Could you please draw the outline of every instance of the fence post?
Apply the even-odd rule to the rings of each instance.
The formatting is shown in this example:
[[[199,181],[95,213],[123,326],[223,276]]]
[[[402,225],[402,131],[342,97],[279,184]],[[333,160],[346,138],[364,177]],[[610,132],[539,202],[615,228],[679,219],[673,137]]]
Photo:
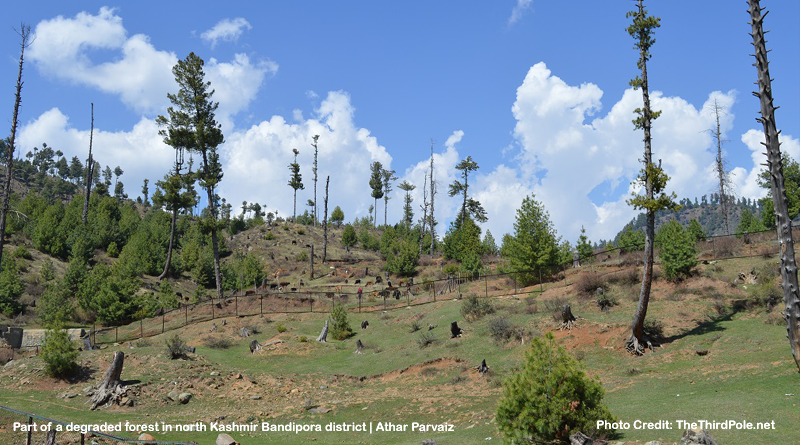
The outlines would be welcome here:
[[[313,312],[313,303],[314,301],[313,296],[310,301],[310,312]]]
[[[542,273],[540,268],[538,272],[539,272],[540,290],[540,294],[543,293],[543,288]]]
[[[384,294],[383,299],[384,311],[386,308],[386,297]]]
[[[260,294],[260,315],[263,316],[263,294]],[[313,303],[313,298],[312,301]]]
[[[712,252],[714,260],[718,259],[717,258],[716,256],[715,241],[715,237],[712,237]]]
[[[235,311],[237,318],[238,316],[238,294],[235,294]]]
[[[516,297],[517,293],[517,272],[513,273],[514,289],[514,294]]]
[[[28,418],[28,427],[26,443],[27,445],[31,445],[32,443],[32,427],[33,419],[30,415]]]
[[[115,343],[118,343],[118,326],[115,326]]]
[[[435,285],[435,281],[433,281],[431,285],[432,292],[433,298],[434,303],[436,300]]]
[[[185,325],[188,325],[188,305],[186,305],[184,306],[185,310]]]
[[[140,338],[143,338],[143,332],[144,334],[143,327],[143,319],[145,317],[143,317],[141,318],[140,319]]]
[[[96,339],[96,323],[94,323],[93,326],[92,334],[93,338],[93,345],[95,345],[97,344]]]
[[[486,272],[484,273],[485,289],[485,295],[487,299],[488,297],[488,281]]]
[[[212,320],[214,320],[215,316],[214,305],[214,301],[213,296],[210,301],[211,303]]]
[[[165,312],[162,312],[162,335],[165,331]]]
[[[81,435],[81,440],[80,444],[83,445],[85,445],[85,433],[82,432]]]

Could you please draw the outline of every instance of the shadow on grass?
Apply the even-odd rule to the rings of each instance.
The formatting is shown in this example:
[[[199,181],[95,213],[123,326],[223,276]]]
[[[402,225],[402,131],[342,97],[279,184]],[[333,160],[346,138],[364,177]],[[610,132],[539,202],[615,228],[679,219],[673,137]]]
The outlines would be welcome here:
[[[702,322],[692,329],[684,332],[663,338],[660,343],[663,344],[668,344],[681,339],[691,336],[698,336],[714,332],[720,332],[725,330],[726,328],[720,326],[721,323],[731,321],[733,316],[738,311],[734,310],[718,317],[715,317],[710,320]]]
[[[85,382],[93,379],[93,377],[96,371],[95,369],[85,366],[79,366],[74,373],[63,379],[71,384],[75,384]]]

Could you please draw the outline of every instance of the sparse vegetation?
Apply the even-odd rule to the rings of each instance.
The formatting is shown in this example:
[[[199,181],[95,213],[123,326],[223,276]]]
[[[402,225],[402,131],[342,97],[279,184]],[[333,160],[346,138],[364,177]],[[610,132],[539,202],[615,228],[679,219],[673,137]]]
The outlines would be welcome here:
[[[495,312],[495,307],[491,302],[486,299],[479,299],[476,294],[471,294],[462,302],[461,315],[467,320],[476,320]]]
[[[175,334],[166,341],[168,356],[171,360],[172,359],[186,358],[186,344],[183,340],[178,334]]]
[[[47,330],[41,352],[42,359],[45,363],[45,371],[50,375],[54,377],[65,378],[73,374],[78,367],[77,360],[78,352],[70,340],[66,330],[61,327],[61,325],[56,324],[52,328]]]
[[[421,334],[417,339],[417,343],[420,349],[423,349],[437,342],[437,340],[432,333],[427,332]]]

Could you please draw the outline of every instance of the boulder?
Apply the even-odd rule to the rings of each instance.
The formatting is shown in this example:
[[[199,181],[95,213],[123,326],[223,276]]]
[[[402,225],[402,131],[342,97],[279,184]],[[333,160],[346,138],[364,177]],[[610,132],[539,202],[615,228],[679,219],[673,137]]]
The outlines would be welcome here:
[[[150,441],[155,441],[155,439],[152,435],[145,433],[143,433],[138,436],[137,440],[142,443],[150,443]]]
[[[167,396],[168,399],[172,401],[178,401],[179,396],[180,394],[176,391],[170,391]]]
[[[684,432],[679,444],[682,445],[717,445],[717,443],[710,434],[703,429],[688,429]]]
[[[178,397],[178,401],[182,404],[186,404],[190,401],[192,397],[192,393],[184,392],[186,393],[181,393]]]
[[[239,443],[234,440],[230,435],[224,433],[220,433],[222,434],[219,434],[216,440],[215,445],[239,445]]]

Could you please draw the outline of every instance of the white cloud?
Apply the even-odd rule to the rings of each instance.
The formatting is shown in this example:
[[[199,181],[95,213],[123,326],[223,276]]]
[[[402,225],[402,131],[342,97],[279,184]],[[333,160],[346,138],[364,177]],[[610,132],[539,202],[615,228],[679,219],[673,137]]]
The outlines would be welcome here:
[[[378,161],[390,169],[392,159],[387,151],[367,129],[357,127],[354,122],[354,108],[346,92],[330,92],[317,109],[313,118],[303,120],[301,113],[292,113],[296,123],[288,123],[282,116],[275,116],[249,128],[229,135],[223,151],[225,177],[221,185],[220,193],[236,205],[243,200],[265,204],[269,210],[277,209],[282,217],[291,215],[293,207],[292,189],[288,185],[288,165],[293,159],[292,148],[300,150],[298,161],[306,190],[298,190],[297,205],[298,214],[304,212],[307,199],[313,199],[313,178],[311,170],[313,159],[312,137],[319,134],[318,151],[319,180],[317,196],[319,211],[322,212],[325,177],[331,175],[329,212],[337,205],[341,206],[348,220],[367,215],[367,209],[372,202],[368,185],[370,162]]]
[[[758,181],[759,174],[765,167],[767,160],[765,153],[765,147],[761,144],[766,141],[763,131],[759,130],[751,129],[741,136],[741,140],[747,148],[751,150],[751,156],[753,165],[750,171],[740,167],[733,169],[732,174],[733,183],[737,187],[740,196],[753,199],[763,198],[767,195],[768,190],[759,186]],[[782,134],[778,136],[781,143],[781,151],[787,154],[796,160],[800,159],[800,140],[788,135]]]
[[[522,16],[525,11],[531,6],[532,0],[517,0],[515,6],[512,11],[512,13],[508,20],[509,26],[517,22]]]
[[[106,93],[118,95],[124,104],[136,111],[148,114],[163,113],[168,105],[167,93],[176,91],[177,87],[171,69],[179,61],[175,53],[156,49],[147,35],[139,34],[128,37],[121,18],[112,9],[104,7],[95,15],[84,12],[79,13],[73,18],[58,17],[40,22],[35,28],[35,38],[28,53],[30,59],[38,69],[54,78],[92,87]],[[224,128],[232,128],[231,117],[246,108],[257,94],[266,77],[276,72],[279,66],[271,61],[252,62],[246,54],[236,54],[231,62],[220,62],[212,58],[206,65],[206,74],[216,92],[214,99],[220,102],[218,117]],[[91,59],[98,54],[98,50],[108,50],[113,54],[108,61],[98,62]]]
[[[150,191],[154,190],[155,182],[164,176],[174,158],[172,149],[164,144],[158,133],[158,127],[153,120],[142,118],[130,131],[112,132],[103,131],[102,128],[95,128],[93,136],[93,157],[104,166],[109,165],[112,169],[117,165],[122,166],[124,173],[120,179],[125,185],[126,192],[132,197],[139,196],[143,179],[147,178],[151,181]],[[72,128],[67,117],[57,107],[45,112],[36,119],[22,126],[19,136],[20,153],[24,153],[45,142],[56,150],[61,150],[67,159],[76,156],[84,163],[88,155],[90,131]]]
[[[205,41],[210,44],[213,50],[219,40],[231,42],[235,42],[242,35],[244,31],[252,29],[252,27],[248,21],[241,17],[233,19],[226,18],[220,21],[210,29],[201,34],[201,38]]]

